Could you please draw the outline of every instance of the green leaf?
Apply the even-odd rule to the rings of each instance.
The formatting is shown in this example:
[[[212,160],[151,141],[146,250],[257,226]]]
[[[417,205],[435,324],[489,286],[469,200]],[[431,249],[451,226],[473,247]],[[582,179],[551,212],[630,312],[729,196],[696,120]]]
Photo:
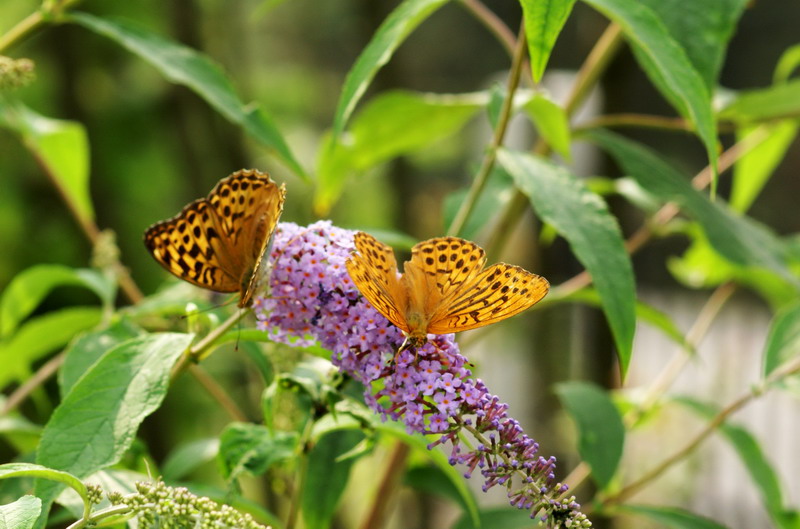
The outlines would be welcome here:
[[[451,500],[461,506],[462,510],[466,513],[468,508],[463,499],[462,491],[456,488],[449,476],[438,467],[429,464],[411,467],[406,472],[404,476],[404,485],[409,486],[426,497],[430,496],[434,496]]]
[[[747,127],[736,130],[737,142],[741,142],[750,136],[767,133],[767,137],[751,150],[747,152],[737,161],[735,166],[730,201],[731,208],[735,211],[744,212],[749,208],[784,157],[789,147],[797,136],[798,130],[798,123],[791,121],[782,121],[771,126],[763,125],[755,128]]]
[[[41,500],[34,496],[27,495],[20,498],[16,501],[10,504],[0,506],[0,529],[31,529],[34,525],[41,511]]]
[[[643,188],[665,202],[675,202],[684,211],[700,223],[710,243],[720,254],[733,263],[744,266],[765,268],[779,275],[791,284],[798,286],[798,281],[786,267],[786,249],[768,228],[747,217],[735,215],[718,201],[712,202],[704,195],[693,188],[682,174],[645,147],[608,131],[595,130],[585,135],[608,152],[627,173],[638,181]]]
[[[10,339],[0,343],[0,363],[3,367],[0,371],[0,388],[12,380],[17,380],[28,375],[32,364],[49,353],[64,346],[77,334],[87,329],[95,326],[100,322],[102,314],[100,309],[92,307],[72,307],[47,313],[41,316],[29,319]]]
[[[726,527],[712,520],[705,518],[682,509],[670,507],[658,507],[638,505],[627,505],[620,507],[621,511],[628,512],[641,515],[656,521],[668,527],[675,529],[726,529]]]
[[[763,376],[768,376],[776,369],[788,361],[800,355],[800,303],[796,303],[783,309],[774,317],[765,346]]]
[[[32,266],[15,276],[4,291],[0,300],[0,337],[6,338],[16,329],[20,322],[26,318],[54,288],[61,286],[79,286],[84,287],[97,294],[104,303],[108,304],[112,302],[113,289],[98,271],[87,269],[76,269],[60,265],[44,264]]]
[[[583,183],[565,169],[545,160],[527,154],[501,149],[497,153],[498,160],[505,170],[511,174],[520,190],[527,195],[540,218],[555,228],[569,243],[574,253],[590,274],[603,302],[603,309],[609,322],[618,350],[623,377],[629,364],[635,327],[635,290],[633,272],[616,219],[610,214],[602,198],[588,190]]]
[[[563,108],[543,95],[538,93],[524,106],[527,112],[531,117],[540,135],[546,140],[550,147],[567,161],[571,160],[570,146],[571,138],[569,120]]]
[[[786,49],[781,56],[776,66],[773,78],[774,84],[782,83],[788,80],[793,72],[800,66],[800,44],[797,44]]]
[[[793,118],[800,117],[800,79],[794,79],[785,83],[772,86],[767,88],[748,91],[741,93],[738,98],[720,112],[718,117],[742,124],[765,121],[783,118]]]
[[[780,517],[784,514],[783,505],[783,495],[778,475],[762,450],[757,440],[745,429],[726,421],[719,426],[719,431],[731,444],[745,465],[753,482],[759,490],[764,504],[768,512],[774,517]],[[719,414],[719,410],[714,406],[703,403],[690,398],[680,398],[675,400],[684,405],[705,419],[710,420]]]
[[[174,43],[128,21],[96,17],[87,13],[74,12],[64,18],[110,39],[154,66],[167,80],[191,89],[228,120],[242,127],[253,138],[274,151],[283,162],[298,175],[307,180],[307,175],[292,153],[285,140],[274,123],[261,109],[250,104],[244,104],[236,93],[233,85],[221,68],[206,56],[189,47]]]
[[[632,47],[637,58],[647,74],[663,95],[669,100],[682,116],[693,124],[706,149],[710,164],[716,171],[717,163],[717,145],[716,128],[712,111],[710,94],[705,85],[703,79],[689,60],[685,52],[677,42],[671,37],[666,28],[654,12],[638,0],[584,0],[589,4],[620,25]]]
[[[220,440],[215,438],[201,439],[184,444],[178,447],[167,455],[160,471],[164,480],[168,482],[173,482],[183,479],[191,472],[201,465],[216,458],[219,452],[220,444]]]
[[[528,510],[515,509],[507,507],[498,508],[482,509],[478,512],[478,523],[474,522],[468,513],[464,513],[456,522],[451,529],[531,529],[539,526],[535,520],[531,520],[530,513]]]
[[[636,305],[636,314],[637,318],[652,325],[660,330],[677,344],[692,354],[695,352],[693,347],[687,342],[683,333],[676,325],[669,315],[643,302],[637,300]],[[601,306],[601,298],[595,289],[586,288],[575,292],[563,298],[564,301],[571,302],[580,302],[596,306]],[[548,302],[554,302],[555,300],[551,298]]]
[[[330,526],[333,515],[346,486],[354,459],[339,457],[347,453],[363,439],[363,433],[355,430],[339,430],[330,433],[322,437],[314,446],[308,456],[308,461],[304,487],[301,494],[301,511],[303,516],[304,526],[308,529],[326,529]]]
[[[572,10],[575,0],[521,0],[527,41],[533,80],[538,83],[541,79],[553,48],[558,37]]]
[[[77,477],[70,473],[53,469],[42,465],[26,463],[9,463],[0,465],[0,479],[20,477],[32,477],[39,478],[63,484],[68,486],[77,492],[85,501],[88,500],[88,490],[82,481]]]
[[[298,434],[294,432],[273,431],[261,425],[246,423],[232,423],[226,427],[220,436],[219,452],[217,457],[220,464],[223,476],[229,481],[233,481],[245,473],[256,476],[263,474],[272,466],[280,462],[294,458],[297,452]]]
[[[591,468],[593,479],[601,490],[609,484],[615,473],[621,457],[625,436],[625,429],[618,411],[606,392],[593,384],[581,382],[558,383],[556,390],[564,406],[576,423],[579,441],[578,448],[582,458]]]
[[[26,146],[46,168],[66,200],[82,222],[93,222],[95,217],[89,191],[89,145],[85,128],[78,122],[48,118],[37,113],[18,102],[6,105],[5,110],[0,104],[0,125],[4,124],[20,134]]]
[[[677,280],[694,289],[712,288],[731,281],[752,288],[765,298],[772,306],[779,307],[794,301],[797,295],[796,290],[791,283],[767,269],[742,266],[731,262],[718,252],[710,243],[698,223],[690,223],[683,229],[693,241],[681,257],[668,257],[667,267]]]
[[[122,320],[103,330],[81,334],[66,348],[64,361],[58,373],[58,380],[61,397],[66,396],[77,380],[105,353],[110,349],[129,339],[136,337],[142,333],[141,329],[126,320]]]
[[[645,5],[653,10],[672,36],[684,50],[696,70],[703,78],[707,90],[711,93],[716,87],[719,72],[724,59],[726,48],[748,0],[705,0],[701,2],[687,2],[683,0],[639,0]]]
[[[174,333],[157,333],[129,340],[110,350],[81,377],[53,413],[45,428],[37,454],[37,463],[69,472],[80,478],[116,463],[130,446],[141,422],[160,406],[168,388],[170,372],[176,361],[191,344],[193,335]],[[58,492],[57,488],[39,483],[36,488],[37,496],[41,497],[49,508],[50,501]]]
[[[336,109],[333,124],[333,136],[336,137],[342,133],[347,121],[378,70],[390,60],[394,52],[412,31],[433,13],[445,4],[448,0],[404,0],[383,22],[348,73]]]
[[[34,453],[39,441],[41,432],[41,427],[20,416],[6,415],[0,418],[0,436],[4,439],[19,453]]]
[[[394,157],[430,147],[432,143],[459,130],[486,102],[486,95],[482,93],[468,94],[441,94],[419,93],[398,90],[384,93],[372,99],[354,118],[347,135],[341,138],[329,134],[320,153],[317,170],[318,184],[314,207],[319,211],[327,211],[339,197],[348,177],[358,172],[363,172]]]

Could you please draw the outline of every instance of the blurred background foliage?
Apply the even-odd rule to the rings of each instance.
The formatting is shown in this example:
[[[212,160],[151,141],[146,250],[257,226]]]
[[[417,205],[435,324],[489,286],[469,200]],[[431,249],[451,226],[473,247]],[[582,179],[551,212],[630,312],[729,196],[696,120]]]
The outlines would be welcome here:
[[[463,133],[451,135],[409,155],[389,160],[346,181],[340,198],[326,207],[315,201],[314,175],[346,74],[376,29],[398,2],[363,0],[222,1],[218,0],[171,0],[164,2],[113,2],[89,0],[80,3],[81,11],[131,20],[155,33],[205,53],[223,67],[243,101],[256,103],[272,118],[311,180],[306,181],[188,88],[168,82],[152,65],[76,23],[48,27],[12,49],[15,57],[31,57],[36,63],[36,81],[16,90],[14,95],[41,115],[82,123],[89,143],[92,197],[99,227],[114,230],[123,263],[147,295],[162,286],[167,275],[147,253],[140,238],[146,226],[175,214],[184,204],[207,193],[219,179],[242,167],[256,167],[287,183],[288,193],[282,220],[306,224],[322,216],[340,227],[387,230],[419,240],[444,234],[446,201],[468,186],[491,135],[487,112],[470,113]],[[87,267],[93,248],[34,159],[10,130],[0,127],[0,292],[18,272],[41,262]],[[359,109],[375,95],[393,89],[459,94],[487,90],[506,75],[509,53],[457,2],[451,2],[419,27],[377,75]],[[782,52],[798,41],[792,21],[800,19],[800,3],[775,0],[750,1],[729,45],[718,84],[736,90],[768,86]],[[537,324],[543,341],[560,345],[542,348],[537,375],[560,381],[571,371],[613,387],[618,381],[611,337],[598,310],[586,309],[577,316],[560,306],[547,315],[549,325]],[[200,425],[190,411],[208,405],[208,397],[184,377],[170,393],[165,411],[151,417],[144,432],[150,432],[149,454],[159,459],[178,442],[222,429],[224,417],[211,415]],[[598,111],[674,116],[675,112],[641,70],[629,49],[622,47],[603,79]],[[800,193],[800,145],[795,141],[748,213],[782,235],[800,232],[796,203]],[[577,3],[556,45],[548,70],[576,71],[608,25],[608,20],[583,3]],[[705,149],[692,134],[626,128],[626,134],[652,146],[688,175],[707,164]],[[510,245],[508,261],[518,262],[559,284],[583,270],[563,240],[557,238],[541,257],[529,244]],[[689,246],[685,237],[659,238],[633,258],[638,288],[677,288],[665,261]],[[39,7],[33,0],[0,2],[0,34]],[[608,201],[626,236],[642,223],[642,211],[613,195]],[[61,288],[37,310],[44,312],[94,298],[83,290]],[[249,383],[254,377],[219,354],[204,365],[219,376]],[[485,3],[512,28],[521,18],[518,3],[498,0]],[[545,386],[531,405],[535,416],[544,416],[556,399]],[[620,171],[608,160],[600,157],[590,170],[597,175],[616,175]],[[258,406],[257,388],[244,382],[233,387],[246,394],[241,400]],[[561,438],[559,427],[534,431],[534,436]],[[581,349],[582,363],[561,354],[566,348]],[[720,179],[719,195],[729,197],[730,178]],[[721,134],[722,147],[733,144],[733,130]],[[522,227],[522,235],[537,236],[531,227]],[[579,332],[568,330],[580,318]]]

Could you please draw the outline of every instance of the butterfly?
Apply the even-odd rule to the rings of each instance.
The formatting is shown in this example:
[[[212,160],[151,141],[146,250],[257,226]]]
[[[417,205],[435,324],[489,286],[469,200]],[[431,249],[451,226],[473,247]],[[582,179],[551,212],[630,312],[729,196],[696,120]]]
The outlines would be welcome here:
[[[190,203],[176,216],[150,226],[144,233],[145,245],[156,260],[172,274],[197,286],[220,292],[240,292],[239,307],[243,308],[250,305],[263,272],[263,259],[283,208],[285,193],[285,184],[279,187],[268,175],[256,170],[240,170],[219,181],[206,198],[202,198]]]
[[[501,263],[485,268],[486,258],[484,250],[474,243],[456,237],[440,237],[421,242],[413,246],[411,260],[404,263],[404,273],[398,277],[397,265],[392,249],[365,232],[357,232],[354,237],[356,250],[346,262],[348,273],[363,296],[383,315],[406,334],[406,340],[399,350],[419,347],[427,343],[427,334],[445,334],[473,329],[503,320],[524,311],[542,299],[550,289],[548,281],[517,266]]]

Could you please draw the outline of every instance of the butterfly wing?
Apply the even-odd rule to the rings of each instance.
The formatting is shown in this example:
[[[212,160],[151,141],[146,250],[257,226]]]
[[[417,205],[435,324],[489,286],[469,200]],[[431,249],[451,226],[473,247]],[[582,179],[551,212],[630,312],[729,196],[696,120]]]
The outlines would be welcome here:
[[[428,278],[428,283],[434,282],[438,295],[434,298],[443,300],[474,278],[482,269],[486,261],[485,251],[474,243],[463,239],[452,237],[442,237],[428,240],[419,243],[412,248],[411,264],[421,269]]]
[[[285,194],[285,186],[280,187],[265,174],[256,170],[241,170],[220,181],[209,195],[208,201],[215,212],[222,240],[226,246],[224,253],[230,262],[230,267],[238,277],[238,282],[241,295],[239,303],[240,308],[248,306],[264,272],[262,268],[263,259],[282,211]]]
[[[436,334],[465,331],[494,323],[513,316],[527,309],[542,299],[549,291],[549,283],[542,277],[531,273],[519,267],[503,263],[499,263],[489,267],[449,296],[442,303],[439,310],[432,317],[428,327],[428,332]]]
[[[229,265],[219,260],[219,234],[215,225],[215,214],[206,199],[199,199],[187,205],[177,216],[157,223],[149,227],[144,234],[145,245],[153,256],[163,267],[176,276],[198,286],[220,292],[235,292],[239,290],[239,279]]]
[[[408,333],[408,325],[404,315],[405,295],[397,279],[397,264],[391,248],[378,241],[368,233],[358,232],[353,236],[357,252],[352,255],[345,263],[349,274],[354,283],[361,293],[376,309],[396,326],[402,330]]]

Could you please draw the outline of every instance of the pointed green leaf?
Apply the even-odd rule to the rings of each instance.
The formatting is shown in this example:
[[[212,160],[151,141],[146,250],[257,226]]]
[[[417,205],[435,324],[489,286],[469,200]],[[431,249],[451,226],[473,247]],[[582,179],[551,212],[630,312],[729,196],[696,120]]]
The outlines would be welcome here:
[[[591,467],[593,479],[601,490],[605,488],[613,478],[621,458],[625,435],[625,429],[618,411],[607,393],[595,385],[583,382],[570,382],[557,385],[556,391],[564,406],[574,420],[578,431],[578,449],[583,460]]]
[[[710,164],[713,168],[717,168],[717,143],[716,130],[710,95],[701,76],[689,60],[684,50],[670,35],[667,29],[652,10],[638,0],[584,0],[589,4],[620,25],[632,47],[637,58],[652,81],[661,92],[675,107],[681,115],[693,124],[706,149]]]
[[[585,135],[592,141],[608,152],[627,173],[638,181],[643,188],[653,195],[666,202],[673,202],[700,223],[711,245],[725,258],[738,265],[768,269],[793,285],[800,287],[800,283],[786,267],[786,249],[768,228],[747,217],[735,215],[719,201],[712,202],[704,195],[693,188],[685,177],[648,148],[608,131],[596,130]]]
[[[632,267],[617,223],[601,197],[589,191],[582,182],[564,168],[557,166],[546,160],[527,154],[501,149],[497,155],[499,163],[514,179],[518,188],[527,195],[539,217],[545,222],[553,226],[569,243],[574,253],[591,275],[602,300],[604,310],[617,346],[623,377],[629,364],[635,327],[635,287]]]
[[[792,74],[800,65],[800,44],[797,44],[786,49],[780,58],[774,72],[773,78],[774,84],[782,83],[788,80]]]
[[[486,102],[486,94],[442,94],[416,93],[408,91],[390,91],[371,99],[354,118],[346,137],[326,136],[318,162],[317,176],[318,183],[315,207],[318,212],[328,211],[340,196],[348,177],[367,170],[394,157],[430,147],[432,143],[459,130]]]
[[[28,316],[54,288],[61,286],[79,286],[87,288],[98,295],[104,303],[110,303],[113,290],[101,274],[94,270],[86,269],[76,269],[60,265],[50,264],[34,265],[15,276],[3,292],[0,301],[0,337],[6,338],[17,328],[18,324]]]
[[[798,130],[798,124],[793,121],[782,121],[771,126],[763,125],[755,128],[747,127],[737,130],[737,142],[744,140],[752,134],[761,134],[766,132],[767,137],[751,150],[746,153],[736,162],[733,179],[730,201],[731,208],[736,211],[744,212],[749,208],[784,157],[789,147],[797,136]],[[769,127],[765,132],[764,127]]]
[[[434,12],[445,4],[448,0],[405,0],[391,12],[380,26],[347,75],[337,106],[333,123],[333,136],[335,137],[342,133],[350,116],[378,70],[390,60],[394,52],[412,31]]]
[[[102,315],[101,310],[93,307],[71,307],[47,313],[30,319],[23,324],[12,337],[0,344],[0,363],[3,367],[0,371],[0,388],[12,380],[27,376],[33,363],[50,353],[66,345],[74,336],[87,329],[94,327],[100,322]]]
[[[126,320],[122,320],[105,329],[80,335],[66,348],[64,361],[58,373],[58,382],[62,398],[66,396],[77,380],[104,354],[110,349],[129,339],[136,337],[142,333],[140,329]]]
[[[301,511],[303,515],[304,526],[308,529],[326,529],[330,526],[333,515],[346,486],[354,459],[339,457],[348,452],[364,438],[363,433],[355,430],[341,430],[332,432],[322,437],[315,445],[308,456],[308,461],[305,479],[305,486],[302,491],[301,502]]]
[[[0,529],[31,529],[34,525],[41,511],[41,500],[34,496],[27,495],[10,504],[0,506]]]
[[[642,4],[646,5],[653,10],[672,36],[681,46],[696,70],[702,77],[710,94],[716,87],[718,75],[724,59],[727,45],[743,12],[747,0],[705,0],[701,2],[687,2],[683,0],[640,0]]]
[[[526,35],[533,79],[537,83],[541,80],[552,50],[559,35],[574,6],[575,0],[521,0]]]
[[[682,509],[670,507],[658,507],[638,505],[628,505],[619,508],[623,511],[641,515],[658,522],[669,528],[676,529],[727,529],[726,527],[712,520],[700,516]]]
[[[742,124],[786,118],[795,118],[800,117],[800,79],[794,79],[785,83],[776,85],[766,88],[742,92],[736,99],[719,113],[719,118],[730,120]]]
[[[569,121],[565,111],[562,107],[541,94],[536,94],[524,107],[533,120],[539,134],[545,139],[552,149],[567,161],[571,160],[570,146],[571,142],[571,137]]]
[[[775,315],[770,329],[765,348],[763,375],[767,376],[786,362],[800,355],[800,303],[796,303],[785,308]]]
[[[274,150],[277,156],[298,175],[307,180],[307,175],[292,153],[281,133],[269,117],[259,108],[244,104],[236,93],[232,83],[220,67],[206,56],[191,48],[172,42],[128,21],[98,17],[85,13],[73,12],[66,19],[112,40],[151,64],[169,81],[188,87],[209,103],[212,107],[230,121],[240,126],[257,141]]]
[[[95,217],[89,190],[89,145],[85,128],[78,122],[48,118],[37,113],[17,101],[4,107],[0,104],[0,124],[11,128],[20,134],[26,146],[45,167],[66,200],[82,222],[93,222]]]

